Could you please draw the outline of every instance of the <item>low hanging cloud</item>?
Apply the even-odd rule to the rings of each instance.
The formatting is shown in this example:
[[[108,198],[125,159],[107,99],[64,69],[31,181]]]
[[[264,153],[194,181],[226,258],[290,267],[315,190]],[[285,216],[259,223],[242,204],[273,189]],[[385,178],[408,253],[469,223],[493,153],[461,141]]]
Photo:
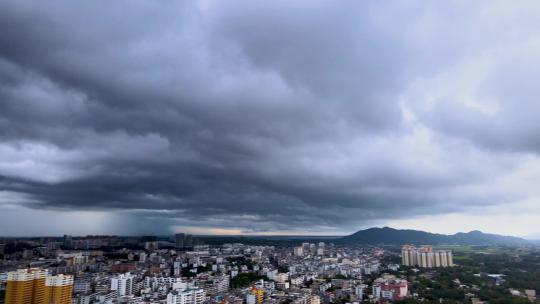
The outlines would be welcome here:
[[[402,219],[498,208],[538,197],[538,190],[528,181],[538,178],[537,100],[540,37],[535,31],[540,6],[533,2],[517,7],[505,2],[461,3],[420,3],[300,1],[263,1],[152,3],[141,1],[71,3],[63,0],[43,5],[35,1],[5,1],[0,6],[0,195],[0,208],[7,217],[41,217],[45,224],[56,213],[67,212],[88,223],[80,232],[92,231],[92,223],[119,233],[159,233],[191,228],[197,231],[340,233]],[[0,225],[5,234],[18,234],[11,219]]]

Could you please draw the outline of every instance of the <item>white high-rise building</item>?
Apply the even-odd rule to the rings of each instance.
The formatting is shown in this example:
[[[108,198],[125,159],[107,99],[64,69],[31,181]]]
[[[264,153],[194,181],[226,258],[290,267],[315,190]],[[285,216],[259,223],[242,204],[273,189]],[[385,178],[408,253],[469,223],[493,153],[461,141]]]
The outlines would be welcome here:
[[[360,284],[355,287],[355,295],[357,296],[357,300],[362,301],[363,299],[364,290],[368,287],[366,285]]]
[[[139,262],[141,263],[145,263],[147,258],[147,254],[145,252],[141,252],[139,255]]]
[[[121,274],[111,279],[111,290],[116,290],[118,294],[119,297],[129,295],[133,295],[133,288],[135,276],[129,273],[124,273],[126,274]]]
[[[175,290],[168,293],[167,298],[167,304],[200,304],[204,303],[206,296],[206,292],[202,289],[186,289],[182,290]]]
[[[247,294],[246,297],[246,304],[256,304],[256,296],[253,294]]]
[[[321,303],[320,298],[320,297],[316,295],[313,295],[308,298],[307,304],[319,304]]]
[[[401,252],[402,254],[402,265],[409,266],[417,266],[425,268],[440,267],[450,267],[454,266],[453,261],[453,256],[452,251],[448,250],[436,250],[435,252],[431,246],[425,246],[417,248],[416,246],[410,245],[404,245]]]
[[[315,255],[317,252],[317,248],[316,244],[312,243],[311,242],[309,249],[309,251],[311,255]]]

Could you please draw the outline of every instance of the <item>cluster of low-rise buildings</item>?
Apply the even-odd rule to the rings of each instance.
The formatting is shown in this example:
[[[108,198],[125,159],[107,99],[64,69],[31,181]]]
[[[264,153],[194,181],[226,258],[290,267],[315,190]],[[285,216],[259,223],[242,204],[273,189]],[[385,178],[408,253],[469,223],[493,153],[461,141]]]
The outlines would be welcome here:
[[[379,300],[384,300],[395,301],[403,299],[409,295],[408,287],[408,283],[406,280],[397,278],[393,275],[384,275],[374,281],[372,285],[372,294],[374,299]]]

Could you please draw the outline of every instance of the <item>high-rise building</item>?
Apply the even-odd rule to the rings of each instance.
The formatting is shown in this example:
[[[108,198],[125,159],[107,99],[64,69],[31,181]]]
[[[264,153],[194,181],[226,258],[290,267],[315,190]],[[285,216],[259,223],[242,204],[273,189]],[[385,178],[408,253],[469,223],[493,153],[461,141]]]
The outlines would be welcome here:
[[[185,237],[184,242],[184,246],[187,247],[192,247],[193,245],[193,236],[190,234],[186,234]]]
[[[425,246],[417,248],[416,246],[410,245],[404,245],[401,252],[402,254],[402,265],[409,266],[417,266],[425,268],[440,267],[450,267],[454,266],[453,261],[453,256],[452,251],[448,250],[436,250],[435,252],[431,246]]]
[[[311,255],[315,255],[317,252],[317,248],[316,244],[312,243],[311,242],[309,249],[309,251]]]
[[[175,233],[175,244],[176,248],[179,248],[192,247],[196,245],[203,245],[203,243],[200,239],[192,237],[194,236],[190,234],[181,233],[177,233],[176,235]]]
[[[150,251],[155,251],[159,249],[159,243],[157,241],[154,241],[150,242],[145,242],[145,250]]]
[[[111,281],[111,290],[115,290],[118,292],[118,296],[126,296],[133,295],[133,289],[135,276],[131,274],[129,272],[127,273],[118,275],[118,276],[112,278]]]
[[[222,275],[218,277],[214,277],[212,280],[212,284],[216,287],[216,291],[219,293],[226,292],[229,290],[230,280],[228,276],[226,275]]]
[[[64,235],[63,238],[63,244],[64,248],[72,248],[73,243],[72,236],[68,235]]]
[[[32,268],[28,269],[20,269],[16,271],[9,272],[6,284],[5,304],[19,304],[40,303],[44,303],[45,299],[45,280],[47,275],[47,271],[39,268]]]
[[[176,234],[175,235],[175,244],[177,248],[182,248],[184,247],[184,243],[185,235],[184,233],[178,233]]]
[[[263,302],[264,298],[264,292],[263,288],[259,287],[253,285],[250,291],[250,294],[254,296],[256,304],[260,304]]]
[[[202,289],[192,289],[174,290],[168,293],[166,303],[169,304],[202,304],[205,300],[206,296],[206,292]]]
[[[247,294],[246,297],[246,304],[256,304],[256,299],[255,295],[251,294]]]
[[[145,263],[147,258],[147,254],[145,252],[141,252],[139,255],[139,262],[141,263]]]
[[[367,288],[367,285],[362,284],[355,286],[355,294],[358,300],[361,302],[363,299],[364,290]]]
[[[47,303],[62,304],[72,304],[73,280],[73,276],[58,274],[60,275],[54,276],[48,276],[45,283],[46,287],[46,295]]]
[[[321,300],[320,302],[320,297],[316,295],[313,295],[309,297],[307,301],[307,304],[320,304]]]
[[[303,256],[304,252],[304,250],[303,246],[298,246],[300,247],[294,247],[294,255],[297,256]]]
[[[28,269],[21,269],[8,273],[6,289],[5,304],[71,304],[71,296],[73,289],[73,277],[68,275],[49,276],[46,270],[38,268],[30,268]]]

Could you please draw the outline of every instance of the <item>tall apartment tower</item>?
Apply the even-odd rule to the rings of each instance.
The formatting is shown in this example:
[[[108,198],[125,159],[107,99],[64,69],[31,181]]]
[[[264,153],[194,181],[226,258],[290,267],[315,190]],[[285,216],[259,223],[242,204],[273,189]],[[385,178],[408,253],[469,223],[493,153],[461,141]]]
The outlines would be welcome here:
[[[47,277],[45,282],[47,303],[62,304],[72,304],[72,297],[73,287],[74,281],[72,276],[68,275],[61,275]]]
[[[184,247],[184,243],[185,235],[184,233],[178,233],[176,234],[175,235],[175,244],[177,248],[182,248]]]
[[[49,276],[46,270],[38,268],[31,268],[27,269],[21,269],[8,273],[7,284],[6,289],[5,304],[71,304],[71,298],[73,287],[73,277],[65,275]]]
[[[424,246],[418,248],[412,245],[404,245],[401,252],[402,254],[402,265],[409,266],[417,266],[425,268],[440,267],[453,267],[453,256],[452,251],[448,250],[436,250],[435,252],[431,246]]]
[[[255,296],[255,301],[257,304],[261,304],[263,302],[264,298],[264,291],[262,288],[258,288],[254,286],[253,285],[250,291],[251,295]]]
[[[111,290],[116,290],[119,296],[126,296],[133,295],[134,288],[134,282],[135,276],[129,273],[124,273],[112,278],[111,279]]]
[[[184,246],[189,247],[193,246],[194,242],[193,244],[193,236],[190,234],[186,234],[185,237],[184,242]]]
[[[45,303],[45,282],[47,274],[47,271],[39,268],[32,268],[28,269],[21,269],[8,273],[6,286],[5,303],[8,304],[18,304]]]

